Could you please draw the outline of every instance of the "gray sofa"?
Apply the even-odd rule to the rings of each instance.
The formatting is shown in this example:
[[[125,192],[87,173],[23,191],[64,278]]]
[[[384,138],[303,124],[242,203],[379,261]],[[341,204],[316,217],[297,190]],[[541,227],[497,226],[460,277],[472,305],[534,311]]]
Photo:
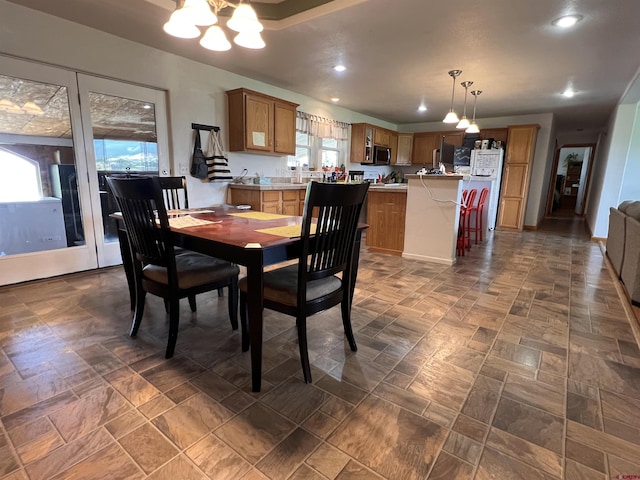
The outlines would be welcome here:
[[[606,246],[606,252],[616,273],[621,280],[628,296],[633,304],[640,306],[640,201],[624,201],[616,208],[610,208],[609,228]]]

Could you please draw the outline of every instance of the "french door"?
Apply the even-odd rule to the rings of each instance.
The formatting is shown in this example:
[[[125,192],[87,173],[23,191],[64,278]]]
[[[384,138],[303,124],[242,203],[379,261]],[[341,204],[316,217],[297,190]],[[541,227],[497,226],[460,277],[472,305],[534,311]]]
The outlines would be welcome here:
[[[169,171],[168,149],[164,92],[81,74],[67,70],[0,56],[0,285],[15,283],[117,264],[121,262],[114,223],[108,215],[117,209],[103,179],[108,175],[129,172],[167,175]]]

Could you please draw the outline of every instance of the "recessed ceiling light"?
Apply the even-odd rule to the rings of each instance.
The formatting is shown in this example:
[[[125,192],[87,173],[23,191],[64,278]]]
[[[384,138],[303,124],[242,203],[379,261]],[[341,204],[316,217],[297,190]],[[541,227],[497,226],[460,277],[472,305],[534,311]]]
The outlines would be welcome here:
[[[574,25],[583,19],[583,15],[567,15],[558,18],[552,21],[552,25],[564,28],[570,27]]]
[[[336,65],[334,68],[334,70],[338,72],[342,72],[346,70],[346,67],[343,65]]]
[[[331,101],[335,103],[339,102],[340,100],[341,99],[337,97],[333,97],[332,99],[331,97]]]
[[[425,105],[421,105],[418,107],[418,111],[422,112],[427,111],[427,107]]]
[[[147,104],[146,104],[142,107],[145,109],[151,109],[152,107],[151,105]]]
[[[575,92],[573,89],[569,88],[568,88],[561,94],[564,96],[568,98],[572,98],[575,94]]]

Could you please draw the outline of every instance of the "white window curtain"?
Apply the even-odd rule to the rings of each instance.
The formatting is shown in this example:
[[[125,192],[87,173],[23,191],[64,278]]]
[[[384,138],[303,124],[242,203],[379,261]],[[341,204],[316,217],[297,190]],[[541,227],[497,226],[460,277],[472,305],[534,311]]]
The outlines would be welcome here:
[[[296,128],[298,132],[305,133],[313,136],[325,138],[331,138],[339,140],[348,140],[348,123],[325,118],[315,115],[314,115],[299,111],[297,113]]]

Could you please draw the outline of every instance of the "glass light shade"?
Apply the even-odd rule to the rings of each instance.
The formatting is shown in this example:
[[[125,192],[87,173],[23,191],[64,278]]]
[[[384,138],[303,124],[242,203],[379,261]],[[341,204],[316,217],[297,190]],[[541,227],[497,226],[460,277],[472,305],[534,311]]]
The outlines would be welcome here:
[[[479,128],[475,122],[475,121],[470,124],[470,125],[465,131],[465,133],[479,133]]]
[[[209,26],[214,24],[217,22],[217,18],[209,6],[206,0],[186,0],[182,9],[185,20],[197,26]]]
[[[173,36],[181,38],[195,38],[200,36],[200,30],[192,23],[188,19],[188,15],[185,15],[183,8],[178,10],[174,11],[170,17],[169,21],[164,24],[163,28],[165,32]]]
[[[43,115],[44,113],[40,107],[36,104],[34,102],[28,101],[30,102],[27,102],[23,105],[22,110],[26,113],[33,115]]]
[[[240,4],[235,10],[232,16],[227,23],[227,27],[239,33],[254,32],[258,33],[263,30],[263,26],[259,21],[255,12],[251,6],[247,4]],[[248,47],[252,49],[257,47]]]
[[[222,29],[218,25],[209,27],[200,41],[201,46],[210,50],[217,51],[226,51],[230,49],[231,45]]]
[[[456,128],[461,129],[465,129],[469,127],[470,125],[470,123],[466,116],[463,116],[460,120],[456,126]]]
[[[260,49],[265,47],[266,45],[259,32],[241,32],[234,38],[234,42],[238,45],[246,48],[255,49]]]
[[[452,110],[450,110],[447,114],[443,120],[444,123],[458,123],[459,119],[456,113]]]

